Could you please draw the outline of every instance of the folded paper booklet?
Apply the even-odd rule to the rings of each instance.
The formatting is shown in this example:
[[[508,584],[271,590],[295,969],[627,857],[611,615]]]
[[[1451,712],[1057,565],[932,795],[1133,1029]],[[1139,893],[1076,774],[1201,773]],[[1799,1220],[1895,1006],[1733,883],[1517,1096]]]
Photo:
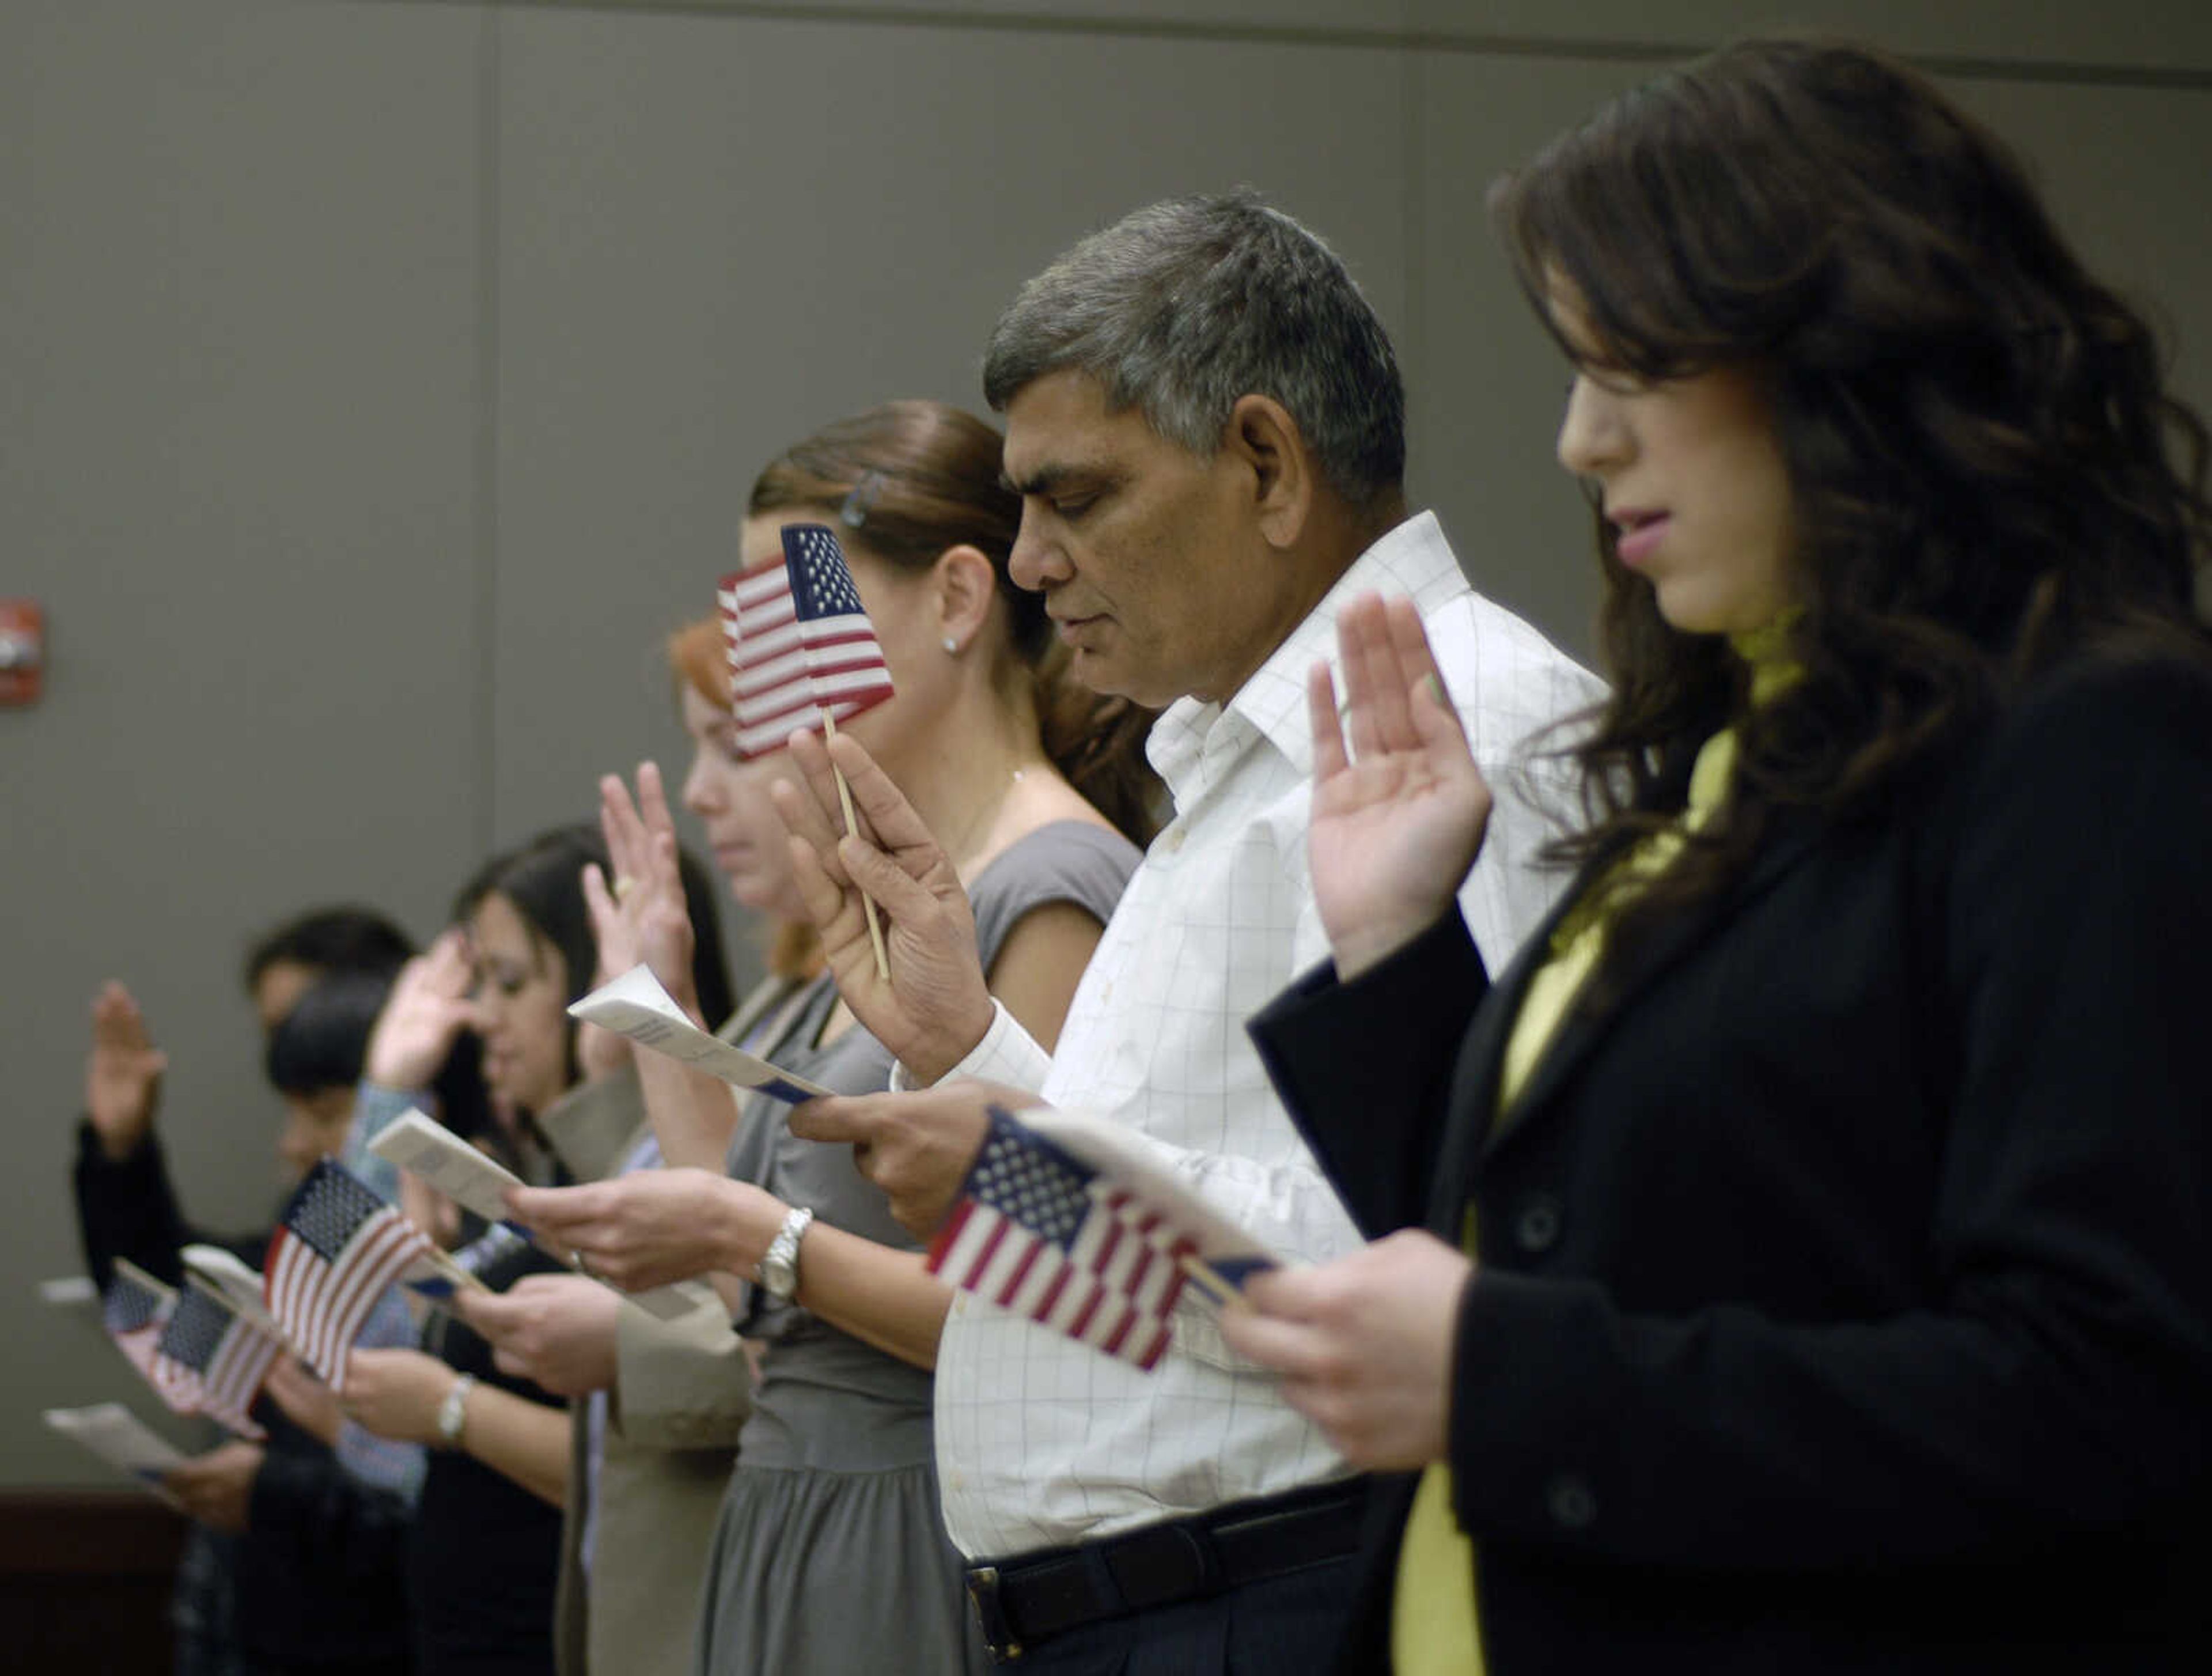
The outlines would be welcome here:
[[[185,1246],[179,1254],[188,1277],[197,1277],[234,1311],[280,1339],[283,1335],[265,1307],[264,1277],[229,1251],[218,1246],[196,1243]]]
[[[486,1221],[516,1228],[503,1198],[507,1189],[526,1185],[508,1170],[417,1110],[409,1110],[370,1142],[371,1152],[414,1175]],[[618,1295],[659,1319],[672,1319],[689,1312],[690,1301],[666,1288],[634,1294],[610,1286]],[[532,1242],[581,1273],[581,1266],[533,1238]]]
[[[185,1462],[184,1454],[148,1428],[121,1403],[109,1402],[85,1407],[47,1409],[43,1417],[46,1425],[168,1500],[160,1487],[167,1472]]]
[[[764,1094],[792,1105],[833,1092],[830,1089],[726,1042],[696,1026],[671,997],[647,966],[640,964],[570,1005],[569,1014],[709,1074],[738,1088]]]

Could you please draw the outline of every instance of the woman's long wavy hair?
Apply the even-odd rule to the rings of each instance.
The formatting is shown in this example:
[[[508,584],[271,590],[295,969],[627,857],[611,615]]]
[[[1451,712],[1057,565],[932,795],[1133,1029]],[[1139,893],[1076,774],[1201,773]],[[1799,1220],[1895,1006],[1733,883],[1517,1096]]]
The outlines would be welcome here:
[[[1614,692],[1573,756],[1583,771],[1586,826],[1560,846],[1567,859],[1601,862],[1680,811],[1698,747],[1721,725],[1739,727],[1740,764],[1730,803],[1669,872],[1620,913],[1608,942],[1618,950],[1663,916],[1722,890],[1747,863],[1778,810],[1798,807],[1845,819],[1868,813],[2022,680],[2072,650],[2137,627],[2203,649],[2191,596],[2209,544],[2205,425],[2165,387],[2158,344],[2139,314],[2082,268],[2008,150],[1910,68],[1852,45],[1796,39],[1742,42],[1627,94],[1492,188],[1491,208],[1524,289],[1571,360],[1650,381],[1733,367],[1753,376],[1767,398],[1792,489],[1795,686],[1753,710],[1741,665],[1721,638],[1679,633],[1661,618],[1651,586],[1620,564],[1612,527],[1596,521],[1605,588],[1600,639]],[[1574,342],[1558,317],[1561,296],[1574,300]]]
[[[798,509],[834,513],[842,539],[896,568],[926,573],[951,546],[972,545],[989,558],[1008,618],[1010,649],[1031,687],[1044,752],[1071,784],[1140,847],[1157,828],[1160,786],[1141,749],[1156,713],[1129,701],[1092,692],[1070,676],[1065,649],[1054,640],[1041,594],[1020,588],[1010,578],[1009,562],[1020,518],[1020,500],[1003,482],[1001,433],[965,411],[932,400],[889,402],[824,427],[770,461],[757,479],[747,506],[751,516]]]

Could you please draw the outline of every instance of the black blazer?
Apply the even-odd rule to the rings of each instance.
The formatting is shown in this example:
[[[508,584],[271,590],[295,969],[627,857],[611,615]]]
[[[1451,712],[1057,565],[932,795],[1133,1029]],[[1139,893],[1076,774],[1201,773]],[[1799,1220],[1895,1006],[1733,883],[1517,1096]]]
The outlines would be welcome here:
[[[2212,1669],[2212,1111],[2202,1070],[2212,993],[2212,678],[2179,662],[2081,665],[2044,682],[1879,820],[1786,825],[1725,900],[1685,916],[1626,958],[1615,1007],[1562,1025],[1501,1133],[1492,1124],[1501,1052],[1549,927],[1492,988],[1456,915],[1350,985],[1312,973],[1255,1019],[1252,1030],[1279,1089],[1368,1234],[1418,1223],[1455,1242],[1474,1209],[1479,1271],[1461,1298],[1449,1443],[1456,1515],[1474,1539],[1481,1630],[1492,1672]],[[1413,1480],[1382,1483],[1347,1668],[1382,1667],[1396,1549]]]

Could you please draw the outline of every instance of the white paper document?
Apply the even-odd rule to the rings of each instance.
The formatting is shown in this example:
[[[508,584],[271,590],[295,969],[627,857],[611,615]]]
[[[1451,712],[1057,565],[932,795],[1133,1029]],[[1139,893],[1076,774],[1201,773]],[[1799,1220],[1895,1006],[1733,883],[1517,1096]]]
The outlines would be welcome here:
[[[169,1500],[160,1486],[167,1473],[187,1459],[180,1451],[144,1425],[123,1404],[110,1402],[85,1407],[47,1409],[43,1412],[46,1425]]]
[[[513,1173],[418,1110],[410,1109],[383,1130],[369,1144],[370,1152],[414,1175],[449,1198],[487,1221],[497,1222],[510,1220],[503,1193],[509,1188],[526,1185]]]
[[[508,1188],[527,1185],[508,1170],[416,1109],[408,1111],[370,1142],[370,1151],[414,1175],[486,1221],[517,1228],[503,1196]],[[635,1295],[609,1286],[620,1297],[659,1319],[672,1319],[688,1312],[690,1301],[665,1288]],[[592,1279],[599,1279],[533,1237],[533,1243]]]
[[[640,964],[570,1005],[569,1014],[706,1072],[738,1088],[764,1094],[793,1105],[833,1091],[722,1040],[695,1025],[670,996],[647,966]]]
[[[234,1312],[279,1338],[285,1337],[264,1306],[263,1276],[230,1252],[219,1246],[195,1243],[184,1246],[179,1254],[188,1277],[197,1277]]]

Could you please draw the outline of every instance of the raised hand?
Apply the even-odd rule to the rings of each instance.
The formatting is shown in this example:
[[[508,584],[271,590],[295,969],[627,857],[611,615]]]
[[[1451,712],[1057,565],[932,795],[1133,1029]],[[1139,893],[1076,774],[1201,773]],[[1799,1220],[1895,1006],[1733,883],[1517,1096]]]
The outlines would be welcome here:
[[[1281,1374],[1285,1399],[1317,1424],[1350,1462],[1366,1470],[1408,1471],[1443,1458],[1447,1445],[1454,1348],[1462,1295],[1474,1271],[1469,1258],[1426,1232],[1406,1229],[1328,1265],[1257,1275],[1243,1289],[1242,1303],[1224,1310],[1219,1321],[1224,1336],[1237,1353]]]
[[[1480,850],[1492,802],[1433,661],[1418,613],[1411,601],[1365,596],[1351,603],[1339,619],[1339,635],[1346,692],[1343,721],[1349,723],[1349,751],[1327,664],[1316,664],[1308,680],[1315,765],[1309,856],[1316,902],[1341,978],[1351,978],[1419,935],[1446,911]]]
[[[893,1218],[916,1237],[929,1237],[948,1215],[988,1132],[988,1108],[994,1104],[1015,1109],[1038,1104],[1032,1094],[963,1078],[927,1090],[816,1099],[795,1108],[788,1120],[793,1134],[817,1142],[853,1145],[856,1167],[885,1194]]]
[[[786,1216],[787,1207],[759,1187],[702,1169],[675,1167],[639,1171],[614,1179],[562,1189],[509,1188],[505,1198],[513,1217],[582,1259],[590,1272],[626,1290],[642,1290],[719,1270],[750,1278]]]
[[[600,821],[615,875],[610,881],[594,864],[584,868],[582,882],[599,949],[599,977],[602,981],[645,962],[671,996],[697,1019],[699,1009],[692,969],[695,938],[680,875],[677,835],[659,769],[648,761],[637,769],[635,799],[618,775],[601,778]],[[707,1028],[720,1021],[699,1020]]]
[[[87,1065],[85,1100],[87,1114],[103,1152],[114,1161],[128,1158],[143,1142],[155,1118],[167,1056],[154,1045],[137,1003],[121,983],[109,979],[97,993],[92,1006],[92,1041]]]
[[[583,1277],[540,1274],[524,1277],[502,1294],[470,1287],[454,1294],[453,1310],[493,1344],[495,1366],[502,1372],[529,1380],[553,1394],[574,1397],[613,1386],[617,1374],[617,1320],[622,1304],[616,1294]]]
[[[843,734],[828,745],[811,734],[799,734],[789,744],[804,785],[780,780],[770,794],[788,830],[794,885],[820,933],[826,961],[851,1012],[920,1080],[934,1081],[965,1057],[988,1030],[994,1012],[976,948],[972,910],[956,868],[905,797],[856,740]],[[890,978],[879,976],[866,921],[862,893],[875,901],[884,917]],[[854,805],[860,836],[846,836],[832,765],[844,773]]]
[[[397,1090],[415,1091],[429,1088],[462,1031],[473,1027],[478,1015],[469,996],[475,978],[465,931],[451,926],[434,940],[428,950],[403,966],[372,1033],[364,1063],[368,1080]]]

